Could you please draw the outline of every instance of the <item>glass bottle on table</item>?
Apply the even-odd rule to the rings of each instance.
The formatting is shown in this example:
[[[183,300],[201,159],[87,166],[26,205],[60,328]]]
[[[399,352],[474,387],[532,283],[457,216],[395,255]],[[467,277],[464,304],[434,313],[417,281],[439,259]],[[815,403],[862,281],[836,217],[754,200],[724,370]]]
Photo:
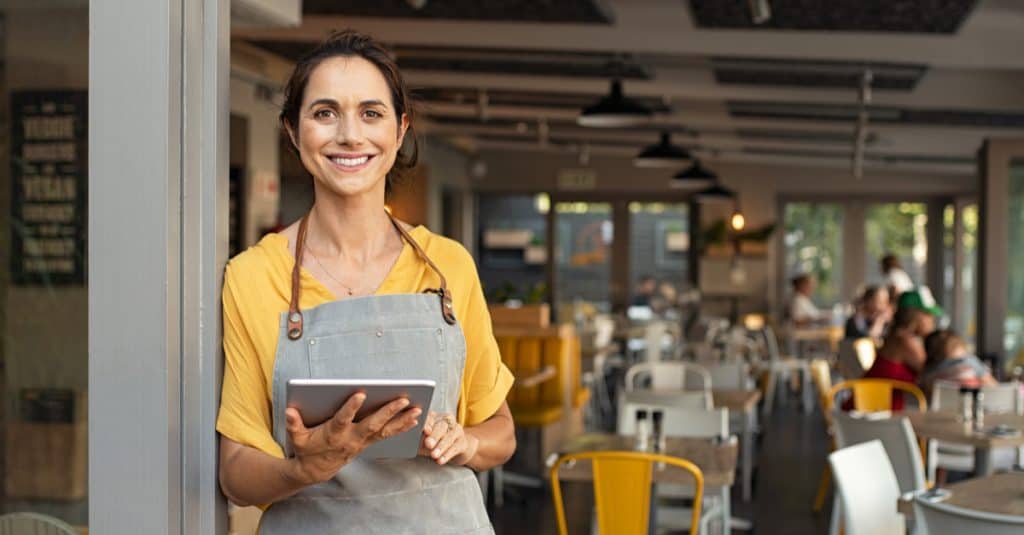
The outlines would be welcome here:
[[[647,418],[648,414],[647,410],[641,409],[636,411],[636,418],[634,444],[634,450],[648,452],[650,448],[650,433],[651,435],[650,423]]]

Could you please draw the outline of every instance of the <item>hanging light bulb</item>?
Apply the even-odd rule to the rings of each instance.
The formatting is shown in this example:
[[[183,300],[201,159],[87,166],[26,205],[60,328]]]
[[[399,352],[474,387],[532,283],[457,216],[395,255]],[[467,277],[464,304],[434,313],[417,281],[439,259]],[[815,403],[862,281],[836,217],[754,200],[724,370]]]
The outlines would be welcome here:
[[[731,228],[735,231],[740,231],[744,229],[745,225],[745,218],[738,206],[734,210],[730,218],[730,224]]]

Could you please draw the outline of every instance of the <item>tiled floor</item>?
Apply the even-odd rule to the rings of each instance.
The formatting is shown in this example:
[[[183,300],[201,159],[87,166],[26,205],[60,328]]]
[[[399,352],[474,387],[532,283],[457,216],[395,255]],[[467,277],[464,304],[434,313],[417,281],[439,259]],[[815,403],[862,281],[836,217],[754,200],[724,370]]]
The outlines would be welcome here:
[[[733,491],[733,516],[754,521],[753,532],[733,531],[737,534],[745,533],[798,535],[827,533],[830,500],[823,513],[815,514],[811,509],[819,478],[826,459],[828,443],[820,411],[805,415],[791,398],[787,403],[777,404],[773,415],[763,420],[753,500],[744,504]],[[553,535],[557,533],[550,493],[546,490],[514,489],[516,496],[510,495],[503,508],[492,509],[492,518],[498,535]],[[589,484],[567,484],[564,488],[570,533],[589,534],[592,498]]]

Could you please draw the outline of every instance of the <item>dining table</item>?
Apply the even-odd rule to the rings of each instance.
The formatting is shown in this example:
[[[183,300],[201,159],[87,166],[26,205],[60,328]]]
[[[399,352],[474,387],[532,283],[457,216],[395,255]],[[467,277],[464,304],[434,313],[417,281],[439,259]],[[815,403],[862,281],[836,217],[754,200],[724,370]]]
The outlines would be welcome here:
[[[992,456],[993,450],[1001,448],[1012,448],[1024,446],[1024,415],[1008,413],[987,413],[984,417],[984,423],[978,430],[970,424],[965,424],[957,412],[939,411],[919,412],[909,411],[905,413],[918,437],[974,447],[975,476],[987,476],[992,474],[993,470]]]
[[[954,506],[981,512],[1024,517],[1024,471],[1011,471],[978,478],[974,478],[948,485],[944,489],[950,492],[949,498],[945,499],[944,503]],[[900,497],[897,504],[898,511],[912,517],[914,493],[907,493]]]

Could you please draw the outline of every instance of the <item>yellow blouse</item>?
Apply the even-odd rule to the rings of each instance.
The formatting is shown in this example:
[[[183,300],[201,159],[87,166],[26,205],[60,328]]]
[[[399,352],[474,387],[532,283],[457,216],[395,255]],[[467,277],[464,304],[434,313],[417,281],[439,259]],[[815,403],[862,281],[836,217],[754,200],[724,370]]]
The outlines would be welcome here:
[[[295,260],[288,248],[288,239],[280,234],[268,234],[259,243],[233,258],[226,268],[223,290],[223,345],[225,357],[224,375],[217,430],[225,437],[277,457],[283,457],[283,452],[272,436],[272,379],[278,339],[280,315],[289,308],[291,273]],[[474,261],[462,245],[419,226],[409,232],[445,276],[454,301],[455,312],[466,339],[466,359],[461,386],[457,417],[462,425],[473,426],[491,417],[504,401],[514,378],[502,363]],[[375,294],[417,293],[440,286],[437,274],[418,257],[407,242],[397,261]],[[335,296],[308,272],[302,269],[300,309],[308,309],[333,300]]]

